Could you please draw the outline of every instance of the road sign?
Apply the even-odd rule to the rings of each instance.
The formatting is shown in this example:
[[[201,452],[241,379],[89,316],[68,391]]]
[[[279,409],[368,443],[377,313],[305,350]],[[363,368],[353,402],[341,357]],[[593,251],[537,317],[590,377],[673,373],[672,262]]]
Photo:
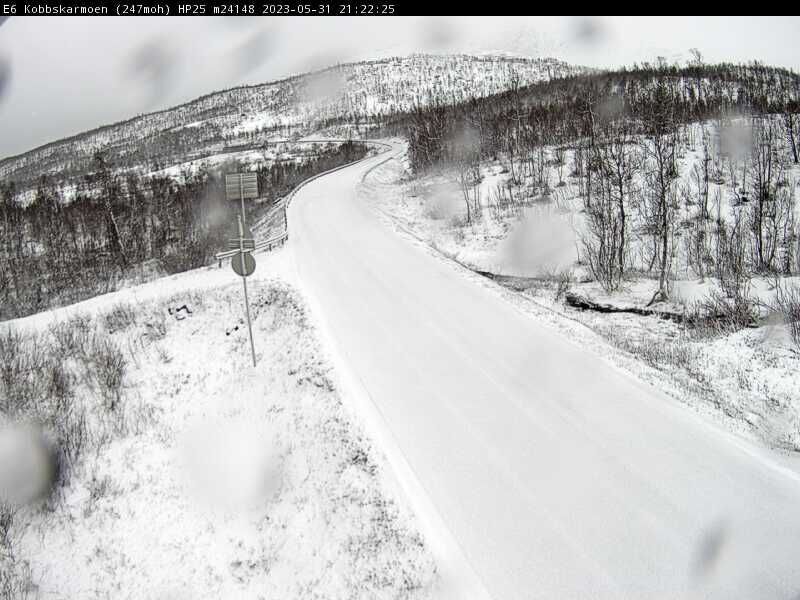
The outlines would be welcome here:
[[[236,174],[230,174],[226,175],[225,185],[226,189],[226,196],[228,200],[236,200],[253,199],[258,198],[258,182],[256,173],[240,173]]]
[[[249,276],[255,271],[256,264],[255,260],[251,254],[247,252],[240,253],[232,257],[231,261],[231,265],[235,273],[243,278]]]

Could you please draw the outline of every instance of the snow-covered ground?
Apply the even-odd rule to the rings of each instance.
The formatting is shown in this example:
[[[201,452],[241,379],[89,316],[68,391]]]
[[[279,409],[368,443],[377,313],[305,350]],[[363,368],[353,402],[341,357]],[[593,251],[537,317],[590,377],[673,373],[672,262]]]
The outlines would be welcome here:
[[[107,438],[86,456],[50,514],[34,508],[17,514],[16,547],[43,595],[60,597],[282,598],[567,597],[637,598],[654,597],[748,598],[789,593],[797,584],[793,555],[798,532],[796,505],[800,490],[796,462],[741,438],[758,436],[779,447],[796,444],[797,359],[776,326],[701,341],[659,317],[583,315],[556,301],[557,272],[567,265],[574,219],[564,204],[533,199],[513,214],[465,225],[459,214],[460,190],[447,179],[409,181],[397,148],[394,156],[373,158],[304,187],[290,206],[290,243],[283,250],[259,256],[251,288],[259,367],[248,367],[248,343],[241,316],[240,282],[226,269],[205,268],[8,323],[17,331],[46,333],[53,324],[84,316],[125,352],[129,363],[123,388],[131,428]],[[476,268],[517,274],[526,282],[517,293],[473,272]],[[652,281],[633,281],[615,302],[641,303]],[[487,165],[482,184],[488,194],[503,181],[502,167]],[[606,301],[596,283],[572,283],[574,289]],[[702,285],[675,285],[687,300],[702,291]],[[126,311],[137,315],[126,326],[109,328]],[[88,406],[100,405],[89,389],[78,388]],[[737,435],[720,430],[721,420]]]
[[[782,465],[773,453],[733,434],[669,397],[677,387],[666,378],[647,380],[648,368],[581,324],[558,315],[447,259],[422,241],[400,230],[398,235],[372,211],[383,189],[370,188],[372,175],[380,179],[381,166],[369,172],[375,160],[339,171],[304,187],[289,207],[289,222],[301,284],[360,395],[384,425],[390,460],[399,458],[417,483],[412,500],[427,519],[431,506],[478,579],[471,592],[485,588],[493,598],[717,598],[790,597],[800,584],[794,558],[799,528],[800,475]],[[631,377],[634,363],[643,376]]]
[[[564,305],[563,298],[565,288],[584,297],[618,307],[645,308],[657,287],[657,281],[644,277],[626,281],[620,291],[610,294],[589,278],[585,268],[576,263],[579,253],[581,217],[573,186],[554,187],[548,199],[518,188],[522,205],[517,211],[500,214],[491,211],[495,192],[508,184],[509,173],[500,161],[481,165],[480,194],[485,207],[466,224],[464,199],[453,172],[416,178],[410,175],[405,157],[374,170],[361,186],[361,198],[378,210],[392,226],[473,270],[505,275],[509,286],[540,307],[583,324],[612,343],[618,351],[636,358],[633,362],[622,359],[631,370],[662,385],[677,386],[674,396],[699,411],[713,416],[734,431],[762,440],[776,449],[798,451],[800,445],[800,355],[789,338],[786,326],[777,319],[769,319],[761,327],[704,335],[664,318],[626,313],[608,314],[580,311]],[[715,280],[685,277],[686,270],[679,271],[685,276],[674,282],[671,302],[659,305],[660,310],[685,313],[716,289]],[[752,296],[768,305],[776,294],[769,279],[754,278],[749,289]],[[784,278],[784,284],[798,283],[797,278]],[[684,159],[689,162],[699,159],[695,154]]]
[[[553,272],[573,265],[576,251],[575,217],[572,212],[538,199],[532,199],[514,213],[494,219],[486,209],[473,215],[470,222],[466,221],[465,201],[454,172],[405,181],[402,193],[373,194],[378,201],[379,207],[448,256],[478,269],[501,274],[527,276]],[[478,190],[483,203],[487,204],[499,188],[505,188],[509,176],[499,164],[484,167]],[[386,184],[406,179],[406,171],[401,169],[400,162],[394,164],[375,174],[366,185]]]
[[[292,254],[286,249],[256,256],[259,266],[249,285],[258,366],[253,369],[243,316],[241,280],[226,265],[187,272],[2,325],[2,330],[46,334],[54,325],[88,318],[97,335],[123,349],[127,367],[122,386],[125,431],[93,429],[106,439],[92,440],[65,490],[45,507],[24,508],[15,516],[14,545],[18,561],[28,561],[39,598],[279,598],[284,599],[429,598],[437,580],[435,564],[383,457],[362,430],[359,419],[341,399],[337,375],[319,345],[317,331],[296,288]],[[100,400],[86,382],[77,384],[75,399],[96,416],[102,411]]]
[[[332,149],[341,143],[342,139],[332,139],[328,142],[312,141],[289,141],[280,139],[273,141],[268,145],[261,144],[260,148],[256,147],[244,150],[222,152],[187,161],[149,172],[147,175],[169,177],[180,182],[185,181],[187,175],[194,175],[203,169],[214,170],[227,163],[239,163],[244,170],[250,171],[279,162],[301,164],[312,160],[321,149],[321,143],[328,145]]]

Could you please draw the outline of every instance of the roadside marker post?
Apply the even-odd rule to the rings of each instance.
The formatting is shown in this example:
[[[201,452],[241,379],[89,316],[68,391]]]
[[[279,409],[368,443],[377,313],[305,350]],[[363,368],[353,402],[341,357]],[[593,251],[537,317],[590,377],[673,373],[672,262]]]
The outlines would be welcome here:
[[[252,253],[255,248],[255,240],[251,231],[245,227],[246,219],[244,200],[258,198],[258,188],[257,175],[253,173],[226,174],[225,186],[227,200],[240,200],[241,214],[237,217],[239,237],[228,241],[230,249],[239,251],[231,258],[231,266],[235,273],[242,277],[246,314],[253,366],[256,367],[256,358],[249,305],[249,301],[246,278],[254,272],[256,264]]]

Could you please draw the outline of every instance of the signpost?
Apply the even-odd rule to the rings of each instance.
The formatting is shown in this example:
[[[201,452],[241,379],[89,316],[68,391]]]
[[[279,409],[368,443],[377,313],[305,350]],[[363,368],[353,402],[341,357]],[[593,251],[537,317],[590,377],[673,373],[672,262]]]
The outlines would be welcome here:
[[[239,253],[233,256],[231,260],[232,268],[236,274],[242,277],[246,313],[253,365],[256,366],[256,357],[253,338],[246,278],[254,272],[256,264],[252,255],[245,247],[244,229],[241,217],[238,217],[238,223],[240,235],[239,242]]]
[[[244,199],[254,199],[258,197],[258,185],[256,173],[244,173],[226,175],[226,197],[230,200],[241,200],[241,215],[237,217],[239,238],[229,239],[229,248],[240,251],[232,257],[231,264],[232,268],[236,274],[242,277],[246,313],[253,365],[256,366],[256,359],[249,306],[249,301],[246,280],[255,270],[256,263],[251,253],[255,248],[255,240],[251,231],[245,226],[246,220]]]

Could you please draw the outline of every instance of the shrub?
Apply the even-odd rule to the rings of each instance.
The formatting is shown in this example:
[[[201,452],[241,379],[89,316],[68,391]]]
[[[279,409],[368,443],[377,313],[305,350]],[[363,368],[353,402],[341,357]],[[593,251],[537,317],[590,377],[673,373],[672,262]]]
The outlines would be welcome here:
[[[617,347],[634,355],[642,360],[651,367],[662,370],[668,365],[690,370],[697,362],[697,352],[687,343],[681,339],[668,341],[647,337],[637,340],[630,338],[627,333],[616,328],[610,327],[601,327],[601,333]]]
[[[781,315],[786,324],[792,341],[796,348],[800,350],[800,286],[794,284],[786,287],[780,284],[776,285],[776,297],[774,305],[770,308]]]
[[[106,408],[114,413],[119,407],[120,394],[127,367],[127,361],[120,347],[110,339],[95,339],[91,353],[90,362],[93,369],[93,378],[106,402]]]
[[[731,297],[717,291],[713,291],[702,300],[692,306],[687,316],[687,322],[692,328],[696,335],[705,336],[711,336],[734,331],[753,326],[758,322],[758,313],[755,300],[747,293],[738,293]]]
[[[72,472],[89,441],[89,432],[86,415],[83,409],[73,408],[72,410],[62,413],[60,418],[52,424],[56,440],[53,448],[54,488],[59,488],[68,484]]]
[[[555,301],[558,301],[565,297],[566,293],[570,290],[574,281],[573,271],[569,269],[563,269],[556,274],[556,288]]]
[[[82,315],[71,318],[70,320],[52,325],[49,330],[57,345],[58,352],[65,358],[72,358],[86,355],[88,346],[92,335],[91,323],[91,319]]]
[[[166,322],[162,313],[158,313],[154,311],[149,315],[144,323],[145,331],[144,335],[148,338],[149,341],[154,342],[163,339],[167,333],[167,327]]]
[[[48,361],[47,353],[40,351],[40,340],[34,336],[27,336],[15,331],[9,330],[0,335],[0,388],[3,392],[0,396],[0,410],[10,416],[27,411],[34,400],[42,395],[43,379],[39,376]]]
[[[44,392],[45,396],[42,400],[45,405],[47,410],[57,416],[69,410],[73,396],[73,383],[71,375],[62,361],[57,356],[53,356],[43,372],[43,376]]]
[[[137,314],[131,304],[117,304],[112,310],[105,314],[103,318],[106,330],[111,334],[126,330],[137,322]]]
[[[11,540],[11,530],[13,523],[14,514],[12,508],[4,502],[0,501],[0,549],[7,548],[10,546]]]
[[[14,518],[13,510],[4,503],[0,503],[0,600],[25,600],[36,597],[31,571],[27,562],[18,560],[13,547],[12,530]]]
[[[9,329],[0,334],[0,388],[4,394],[0,398],[0,411],[7,414],[14,412],[14,408],[16,404],[16,399],[12,397],[14,393],[15,382],[20,370],[20,362],[19,358],[23,342],[22,337],[18,332]]]

